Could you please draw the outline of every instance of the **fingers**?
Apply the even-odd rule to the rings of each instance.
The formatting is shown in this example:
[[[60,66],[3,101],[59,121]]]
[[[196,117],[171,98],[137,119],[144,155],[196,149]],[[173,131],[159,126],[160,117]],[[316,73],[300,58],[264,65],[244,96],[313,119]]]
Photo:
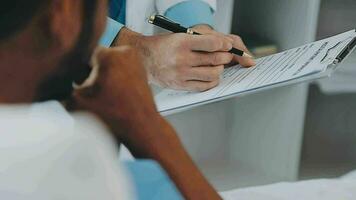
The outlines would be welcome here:
[[[212,52],[221,51],[228,51],[232,48],[232,44],[231,40],[227,39],[226,37],[222,37],[215,35],[209,34],[211,35],[195,35],[191,36],[187,42],[188,42],[191,50],[196,51]]]
[[[237,56],[235,55],[233,59],[233,61],[234,61],[238,63],[242,66],[247,68],[250,67],[251,67],[256,65],[255,60],[254,62],[253,58],[242,56]]]
[[[206,82],[202,81],[188,81],[184,82],[183,86],[185,89],[186,90],[196,92],[201,92],[206,91],[215,87],[219,84],[219,80],[215,80],[217,81]]]
[[[209,53],[197,52],[193,52],[190,58],[185,58],[190,64],[192,66],[216,66],[223,65],[227,64],[231,62],[233,58],[233,56],[231,53],[227,52],[215,52]]]
[[[188,74],[187,75],[187,80],[192,80],[210,82],[219,81],[220,77],[224,70],[224,66],[222,65],[218,66],[212,66],[198,67],[194,67],[190,69]]]
[[[212,66],[198,67],[194,67],[189,70],[189,74],[186,76],[187,80],[182,83],[182,88],[189,91],[200,92],[205,91],[211,89],[215,87],[219,84],[220,80],[220,76],[223,72],[224,71],[224,67],[225,66],[222,65],[218,66]]]
[[[245,67],[250,67],[256,64],[253,58],[243,56],[231,55],[233,54],[228,55],[227,51],[229,51],[232,47],[232,46],[245,52],[251,55],[251,54],[246,47],[244,43],[240,37],[236,35],[230,35],[226,36],[220,33],[215,34],[201,35],[194,35],[190,37],[187,41],[191,50],[196,51],[200,51],[195,57],[191,58],[194,63],[194,66],[209,65],[221,65],[231,63],[229,62],[234,61]],[[205,54],[201,52],[210,52]]]
[[[233,60],[234,61],[240,64],[241,66],[246,67],[250,67],[256,65],[255,60],[254,62],[253,58],[242,56],[240,56],[234,55]],[[242,50],[250,55],[252,55],[246,47],[244,43],[240,37],[236,35],[230,35],[227,37],[229,37],[234,40],[233,45],[233,46],[238,49]]]

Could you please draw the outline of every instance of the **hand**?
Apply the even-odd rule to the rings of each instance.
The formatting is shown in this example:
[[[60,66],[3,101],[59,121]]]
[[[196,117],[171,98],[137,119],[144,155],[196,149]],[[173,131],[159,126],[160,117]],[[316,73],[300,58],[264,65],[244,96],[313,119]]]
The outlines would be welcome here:
[[[184,148],[174,130],[159,114],[156,110],[152,95],[146,79],[146,74],[140,59],[136,51],[131,48],[123,47],[118,48],[102,49],[97,52],[95,62],[99,67],[98,76],[94,84],[90,87],[75,91],[70,104],[72,108],[86,110],[94,113],[98,115],[112,131],[114,135],[117,139],[125,144],[135,157],[153,159],[159,162],[172,179],[186,199],[221,199],[217,193],[211,186],[197,168]]]
[[[130,143],[130,140],[136,139],[124,133],[131,132],[136,132],[141,133],[141,130],[159,128],[157,124],[163,122],[160,115],[156,110],[153,98],[147,82],[146,73],[143,67],[140,59],[136,52],[131,48],[127,47],[108,48],[102,48],[96,52],[94,64],[99,65],[98,76],[93,86],[83,89],[74,91],[73,99],[75,103],[75,107],[90,111],[96,114],[115,132],[115,136],[124,142]]]
[[[176,34],[168,34],[153,36],[143,36],[126,29],[122,29],[115,45],[129,45],[134,47],[140,53],[150,81],[160,86],[169,88],[193,91],[204,91],[215,87],[219,82],[220,76],[224,69],[224,65],[229,64],[233,58],[233,54],[226,52],[231,49],[233,40],[228,37],[213,34],[198,36],[200,35]]]
[[[198,25],[194,27],[193,26],[193,30],[199,33],[204,34],[209,34],[216,35],[222,37],[227,37],[231,39],[233,44],[233,47],[238,49],[242,50],[250,55],[252,55],[246,47],[243,41],[239,36],[231,34],[226,35],[222,33],[220,33],[214,30],[209,26],[205,25]],[[255,61],[251,58],[247,57],[243,57],[235,55],[234,55],[232,60],[234,63],[235,64],[237,63],[244,67],[250,67],[256,65]]]

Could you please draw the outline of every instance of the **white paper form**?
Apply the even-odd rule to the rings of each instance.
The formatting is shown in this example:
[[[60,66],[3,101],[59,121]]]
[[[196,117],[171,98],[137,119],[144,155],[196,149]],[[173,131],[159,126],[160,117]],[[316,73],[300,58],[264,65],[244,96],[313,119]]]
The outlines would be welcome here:
[[[348,32],[292,49],[256,60],[256,66],[251,68],[243,68],[238,65],[225,69],[221,79],[221,83],[217,87],[205,92],[188,92],[166,89],[163,90],[155,96],[156,104],[160,112],[165,112],[180,108],[187,106],[198,105],[213,99],[218,99],[225,96],[229,96],[243,92],[284,82],[323,72],[327,69],[329,65],[333,63],[339,54],[353,41],[356,36],[355,29]]]

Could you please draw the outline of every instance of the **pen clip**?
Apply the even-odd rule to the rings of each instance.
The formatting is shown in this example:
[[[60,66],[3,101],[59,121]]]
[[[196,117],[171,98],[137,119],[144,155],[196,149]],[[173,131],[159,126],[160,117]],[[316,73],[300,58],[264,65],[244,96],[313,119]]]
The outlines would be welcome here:
[[[148,22],[152,24],[154,24],[155,19],[158,18],[165,21],[169,22],[176,25],[180,25],[180,24],[162,15],[152,15],[151,17],[150,15]]]

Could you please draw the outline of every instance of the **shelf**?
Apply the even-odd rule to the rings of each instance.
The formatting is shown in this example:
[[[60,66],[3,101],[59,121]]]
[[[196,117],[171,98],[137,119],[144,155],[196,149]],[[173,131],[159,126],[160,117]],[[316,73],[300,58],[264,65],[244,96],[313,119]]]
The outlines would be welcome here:
[[[201,168],[203,172],[209,180],[213,185],[215,187],[220,191],[225,191],[234,189],[239,188],[269,184],[282,181],[287,181],[277,176],[263,174],[260,170],[256,170],[251,166],[245,165],[241,163],[225,161],[220,162],[210,163],[199,163],[199,166],[205,166]]]
[[[355,13],[356,5],[356,1],[352,0],[342,0],[344,1],[336,0],[322,0],[321,2],[319,19],[318,26],[317,37],[318,39],[323,38],[334,35],[338,33],[350,30],[355,28],[356,11]]]

